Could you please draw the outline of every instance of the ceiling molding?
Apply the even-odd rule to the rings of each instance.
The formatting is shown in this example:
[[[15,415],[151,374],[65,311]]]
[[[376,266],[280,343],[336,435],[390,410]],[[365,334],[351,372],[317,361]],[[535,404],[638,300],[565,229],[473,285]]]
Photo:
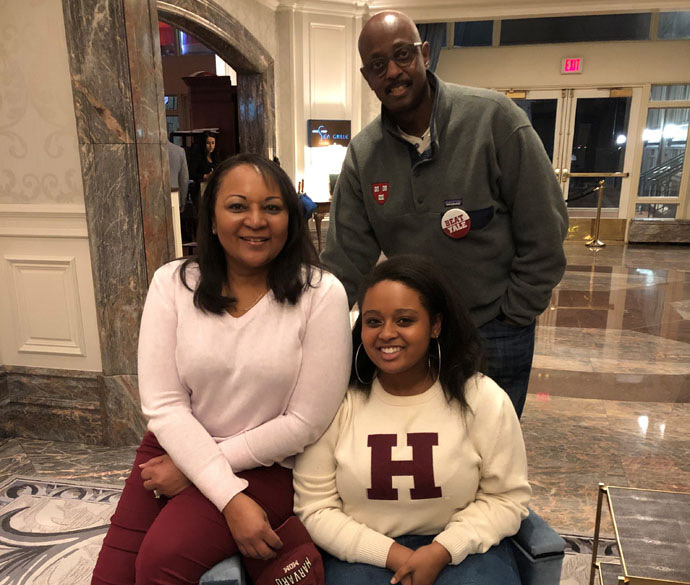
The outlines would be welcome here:
[[[343,16],[361,16],[369,12],[366,1],[348,0],[277,0],[278,4],[277,10],[286,10],[298,12],[320,14]]]
[[[565,0],[557,1],[535,0],[431,0],[424,2],[417,0],[256,0],[276,10],[288,10],[309,13],[329,14],[343,16],[358,16],[375,13],[384,10],[401,10],[418,22],[511,18],[584,15],[657,11],[690,11],[690,0]]]

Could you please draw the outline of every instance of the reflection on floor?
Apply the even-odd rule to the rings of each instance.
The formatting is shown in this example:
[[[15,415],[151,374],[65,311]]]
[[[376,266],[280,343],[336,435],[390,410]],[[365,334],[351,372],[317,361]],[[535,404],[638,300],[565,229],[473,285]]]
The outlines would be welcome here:
[[[681,246],[607,247],[594,254],[580,243],[567,245],[569,265],[563,281],[554,294],[550,307],[539,320],[534,368],[523,423],[534,495],[532,506],[563,534],[592,535],[598,483],[690,492],[690,288],[690,248]],[[0,483],[11,475],[60,478],[100,483],[122,483],[133,460],[134,448],[114,449],[20,439],[7,439],[0,443]],[[604,523],[604,534],[612,536],[610,524]]]
[[[568,267],[563,280],[554,293],[550,307],[539,319],[534,363],[527,406],[522,420],[530,466],[530,479],[534,492],[533,506],[562,534],[593,534],[598,482],[615,485],[690,492],[690,299],[690,249],[686,246],[609,246],[595,253],[581,244],[567,244]],[[611,522],[604,523],[604,532],[612,537]]]

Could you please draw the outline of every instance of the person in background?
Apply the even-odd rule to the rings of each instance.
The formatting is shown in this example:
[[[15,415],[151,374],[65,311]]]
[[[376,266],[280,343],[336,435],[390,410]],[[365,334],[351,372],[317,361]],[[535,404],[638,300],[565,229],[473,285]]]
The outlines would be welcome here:
[[[519,585],[520,579],[511,547],[506,538],[518,532],[530,495],[525,448],[518,418],[507,395],[494,381],[479,372],[482,355],[481,340],[454,288],[425,257],[402,255],[381,262],[364,278],[357,301],[361,311],[353,331],[353,347],[357,348],[352,364],[349,390],[331,426],[321,438],[298,456],[294,472],[295,510],[316,543],[325,550],[324,565],[327,585],[386,585],[399,582],[406,585]]]
[[[421,251],[450,277],[461,292],[485,345],[489,374],[508,393],[519,417],[525,402],[534,349],[535,319],[548,305],[552,290],[562,278],[566,262],[562,244],[567,231],[568,219],[562,193],[542,144],[523,111],[504,95],[495,92],[445,83],[429,71],[429,43],[422,43],[415,24],[401,12],[388,11],[374,15],[364,26],[358,40],[363,76],[382,104],[381,114],[351,141],[333,196],[330,227],[321,260],[342,281],[353,304],[359,283],[383,253],[387,256]]]
[[[195,222],[190,216],[191,206],[191,200],[189,208],[185,209],[188,201],[189,176],[185,150],[173,142],[171,136],[167,144],[170,172],[170,179],[172,194],[177,193],[179,204],[179,211],[181,236],[182,242],[190,242],[195,240]]]
[[[290,179],[281,169],[263,157],[246,154],[227,159],[213,172],[201,203],[197,257],[171,262],[158,269],[153,276],[142,316],[138,357],[138,378],[142,409],[149,423],[106,536],[93,575],[92,585],[195,584],[206,570],[237,552],[249,558],[270,560],[283,544],[274,530],[293,513],[292,457],[318,438],[331,421],[346,390],[351,354],[351,334],[346,294],[338,279],[321,269]]]
[[[179,207],[181,212],[184,209],[187,199],[189,175],[186,154],[183,148],[177,145],[170,138],[167,145],[169,161],[171,190],[178,191]]]
[[[191,205],[187,207],[183,216],[186,231],[189,235],[189,241],[196,240],[197,225],[199,216],[200,200],[212,172],[218,163],[216,148],[216,137],[209,132],[205,132],[193,143],[190,153],[190,177],[192,181],[190,188],[190,195]]]
[[[198,151],[194,158],[194,169],[192,178],[200,183],[208,180],[211,173],[218,163],[218,157],[215,149],[216,145],[216,138],[209,132],[204,132]]]

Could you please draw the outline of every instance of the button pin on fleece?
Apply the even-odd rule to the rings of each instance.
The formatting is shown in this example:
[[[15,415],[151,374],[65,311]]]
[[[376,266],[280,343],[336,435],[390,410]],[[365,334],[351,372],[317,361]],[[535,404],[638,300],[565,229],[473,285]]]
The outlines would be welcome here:
[[[446,235],[454,239],[464,238],[469,233],[471,226],[471,221],[468,213],[462,209],[456,208],[448,210],[442,217],[441,222],[441,228]]]

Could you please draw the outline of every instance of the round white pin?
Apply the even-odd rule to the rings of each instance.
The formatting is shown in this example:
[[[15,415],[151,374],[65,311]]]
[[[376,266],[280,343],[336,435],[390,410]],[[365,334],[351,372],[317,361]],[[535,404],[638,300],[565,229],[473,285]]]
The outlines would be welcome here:
[[[441,226],[444,233],[448,236],[455,239],[463,238],[469,233],[471,225],[470,215],[462,209],[458,208],[454,208],[448,210],[442,217],[441,222]]]

